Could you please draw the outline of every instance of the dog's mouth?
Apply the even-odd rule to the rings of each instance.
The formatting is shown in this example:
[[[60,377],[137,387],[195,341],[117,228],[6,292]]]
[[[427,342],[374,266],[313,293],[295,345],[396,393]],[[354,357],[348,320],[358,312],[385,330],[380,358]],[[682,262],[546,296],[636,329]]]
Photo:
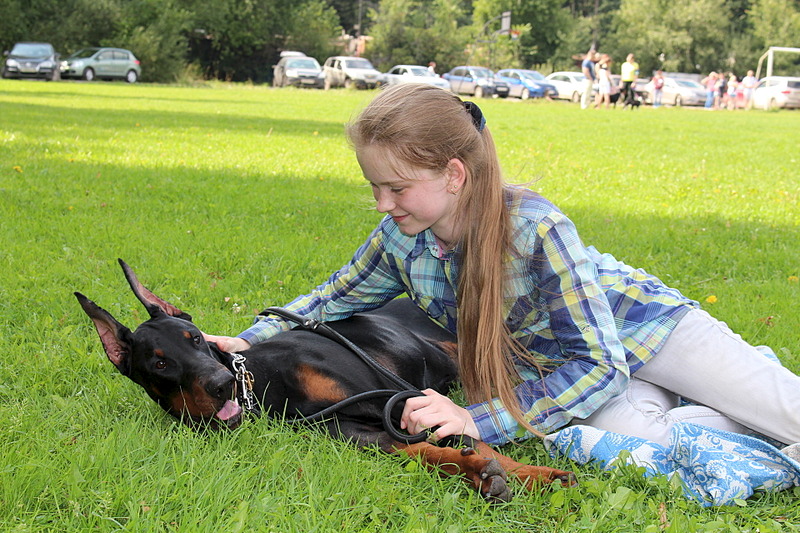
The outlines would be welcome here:
[[[243,411],[238,402],[228,399],[221,409],[214,416],[225,424],[229,429],[234,429],[240,425]]]

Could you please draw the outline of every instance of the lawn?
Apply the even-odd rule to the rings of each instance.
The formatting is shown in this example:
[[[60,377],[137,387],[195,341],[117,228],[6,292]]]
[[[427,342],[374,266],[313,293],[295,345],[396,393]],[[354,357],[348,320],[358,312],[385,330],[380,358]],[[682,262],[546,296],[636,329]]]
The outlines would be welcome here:
[[[612,473],[549,458],[537,441],[504,449],[519,459],[578,471],[580,487],[537,494],[521,493],[509,505],[489,506],[457,480],[435,477],[412,461],[356,450],[309,430],[295,431],[268,419],[250,420],[237,431],[203,436],[177,425],[108,362],[95,332],[71,293],[80,290],[131,328],[146,315],[123,279],[115,259],[124,258],[152,291],[192,314],[204,332],[234,335],[249,325],[255,312],[303,293],[345,262],[380,218],[343,133],[343,125],[376,94],[372,91],[309,91],[226,84],[184,87],[69,82],[53,83],[0,80],[0,354],[0,450],[0,529],[22,531],[394,531],[454,533],[472,531],[800,531],[800,490],[757,496],[740,506],[706,509],[684,499],[666,479],[643,479],[633,467]],[[582,110],[568,103],[481,100],[509,181],[526,182],[551,199],[575,221],[586,243],[655,274],[682,290],[753,343],[770,345],[789,368],[800,372],[800,184],[797,112],[707,112],[700,109]]]

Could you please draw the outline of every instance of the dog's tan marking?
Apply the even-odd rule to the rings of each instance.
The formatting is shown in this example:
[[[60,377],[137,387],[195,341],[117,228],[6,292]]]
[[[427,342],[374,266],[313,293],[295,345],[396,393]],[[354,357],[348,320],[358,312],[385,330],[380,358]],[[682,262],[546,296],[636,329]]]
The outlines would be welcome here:
[[[165,354],[163,350],[161,349],[155,349],[154,352],[155,355],[160,358],[164,358],[165,356]]]
[[[209,397],[200,383],[196,379],[192,384],[191,390],[181,390],[170,398],[170,403],[173,409],[178,412],[185,412],[194,417],[211,419],[217,411],[214,406],[213,399]]]
[[[182,331],[183,335],[186,339],[191,339],[192,337],[192,333],[187,330]]]
[[[297,376],[307,398],[313,401],[319,401],[338,402],[347,398],[347,394],[342,390],[338,382],[334,379],[324,375],[315,369],[307,365],[299,365]]]

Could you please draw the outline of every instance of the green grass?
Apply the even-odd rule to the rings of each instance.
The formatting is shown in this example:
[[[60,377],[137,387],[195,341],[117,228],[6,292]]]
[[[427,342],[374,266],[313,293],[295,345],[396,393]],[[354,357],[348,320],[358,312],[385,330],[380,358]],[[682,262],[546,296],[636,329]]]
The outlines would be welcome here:
[[[254,311],[290,300],[343,264],[378,220],[342,127],[375,92],[275,90],[263,87],[223,85],[194,88],[137,85],[0,81],[0,401],[0,529],[23,531],[432,531],[800,531],[799,490],[754,497],[743,507],[704,509],[686,500],[664,479],[643,479],[633,467],[612,474],[549,459],[537,441],[505,448],[515,458],[578,470],[580,487],[537,494],[518,493],[512,504],[490,507],[456,479],[440,479],[411,462],[371,452],[361,452],[309,430],[294,431],[267,419],[248,421],[239,431],[200,436],[175,424],[107,361],[93,328],[71,293],[80,290],[131,327],[145,315],[114,261],[124,257],[153,291],[194,315],[196,324],[210,333],[235,334],[248,326]],[[800,256],[800,179],[797,136],[800,114],[793,112],[707,112],[697,109],[586,110],[564,103],[481,100],[509,179],[532,184],[573,217],[586,242],[653,273],[697,300],[717,299],[703,305],[753,343],[771,345],[789,368],[800,372]]]

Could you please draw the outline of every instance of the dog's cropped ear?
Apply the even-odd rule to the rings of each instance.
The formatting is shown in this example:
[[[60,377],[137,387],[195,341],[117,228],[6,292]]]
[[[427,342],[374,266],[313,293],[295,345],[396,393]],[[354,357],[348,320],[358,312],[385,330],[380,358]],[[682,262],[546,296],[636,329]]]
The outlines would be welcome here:
[[[130,355],[132,334],[130,330],[119,322],[109,313],[97,305],[79,292],[74,293],[83,309],[93,322],[108,358],[124,376],[130,376]]]
[[[191,316],[173,305],[158,297],[140,283],[136,275],[130,266],[125,263],[122,259],[118,259],[127,280],[137,298],[140,300],[147,310],[151,317],[153,317],[160,312],[164,312],[168,315],[189,321],[193,320]]]

